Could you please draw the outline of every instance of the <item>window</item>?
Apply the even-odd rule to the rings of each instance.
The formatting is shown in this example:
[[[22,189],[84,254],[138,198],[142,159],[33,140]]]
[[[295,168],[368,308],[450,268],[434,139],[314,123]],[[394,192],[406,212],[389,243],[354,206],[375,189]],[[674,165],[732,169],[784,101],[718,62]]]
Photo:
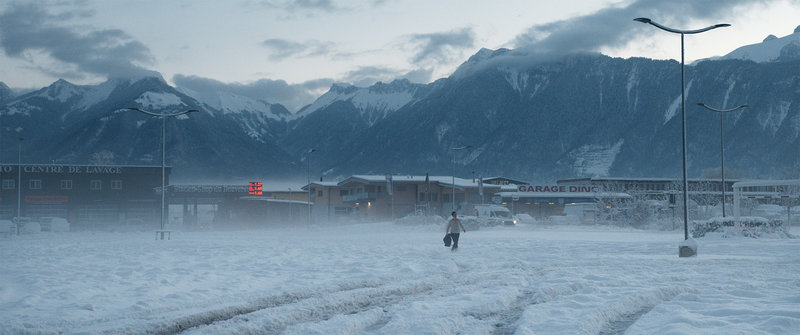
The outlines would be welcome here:
[[[61,189],[64,190],[69,190],[73,188],[73,184],[72,180],[62,180],[60,181]]]
[[[344,196],[349,195],[349,190],[344,189],[339,191],[340,195],[340,196]]]
[[[122,181],[120,180],[111,180],[111,189],[116,190],[121,190],[122,188]]]
[[[41,180],[37,179],[33,179],[29,180],[29,188],[32,189],[41,189],[42,185]]]
[[[4,179],[2,182],[2,189],[15,189],[15,180],[13,179]]]
[[[323,190],[319,190],[317,193],[318,198],[319,197],[322,197],[323,195]]]
[[[94,190],[97,191],[102,189],[102,181],[100,180],[91,180],[90,183],[90,190]]]

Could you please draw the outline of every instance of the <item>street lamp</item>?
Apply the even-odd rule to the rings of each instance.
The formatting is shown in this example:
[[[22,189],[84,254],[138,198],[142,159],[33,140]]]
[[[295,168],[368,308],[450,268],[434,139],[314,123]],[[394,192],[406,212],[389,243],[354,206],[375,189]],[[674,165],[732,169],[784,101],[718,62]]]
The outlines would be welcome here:
[[[127,110],[131,110],[139,112],[155,117],[162,118],[162,171],[161,202],[160,229],[164,230],[165,227],[164,218],[166,210],[165,209],[165,195],[166,191],[165,184],[165,144],[166,140],[165,127],[165,122],[166,118],[171,117],[175,117],[186,114],[194,112],[198,112],[198,110],[188,110],[176,113],[169,114],[163,113],[161,114],[149,112],[138,108],[123,108]],[[162,237],[163,240],[163,234]]]
[[[721,162],[721,172],[722,194],[722,211],[723,219],[726,215],[725,206],[725,188],[726,188],[724,176],[724,146],[723,123],[723,117],[724,113],[728,112],[732,112],[741,109],[750,107],[747,105],[741,105],[732,109],[721,110],[719,109],[713,108],[703,103],[697,103],[697,105],[701,106],[711,111],[719,113],[720,117],[720,140]]]
[[[452,168],[452,211],[455,211],[455,176],[454,178],[455,172],[455,155],[456,151],[464,150],[470,148],[471,148],[471,144],[466,146],[451,148],[451,149],[453,153]]]
[[[311,225],[312,221],[311,195],[310,172],[310,161],[311,153],[312,153],[318,150],[312,148],[307,151],[307,179],[308,197],[308,201],[307,205],[308,209],[308,224]]]
[[[17,215],[18,219],[17,222],[17,231],[19,235],[19,226],[21,218],[21,196],[22,182],[21,175],[22,167],[21,162],[22,144],[25,138],[20,137],[18,147],[18,164],[17,168],[18,172],[18,183],[17,187],[18,191],[17,204]]]
[[[658,28],[669,32],[681,34],[681,107],[682,141],[682,166],[683,196],[684,218],[684,230],[685,240],[688,240],[688,196],[687,165],[686,167],[687,155],[686,126],[685,109],[685,75],[684,44],[684,34],[696,34],[717,28],[730,26],[730,24],[718,24],[703,28],[694,30],[680,30],[664,26],[655,22],[648,18],[636,18],[635,21],[641,22],[646,24],[650,24]],[[689,254],[686,256],[692,256],[696,254],[696,249],[694,254]],[[684,256],[681,252],[680,256]]]

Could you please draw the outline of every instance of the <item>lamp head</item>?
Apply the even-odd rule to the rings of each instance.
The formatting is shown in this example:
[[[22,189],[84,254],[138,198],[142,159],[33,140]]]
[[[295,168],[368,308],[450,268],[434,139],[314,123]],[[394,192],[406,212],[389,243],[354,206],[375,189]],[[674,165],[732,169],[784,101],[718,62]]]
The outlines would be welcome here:
[[[633,20],[636,21],[648,24],[651,23],[651,19],[647,18],[637,18]]]

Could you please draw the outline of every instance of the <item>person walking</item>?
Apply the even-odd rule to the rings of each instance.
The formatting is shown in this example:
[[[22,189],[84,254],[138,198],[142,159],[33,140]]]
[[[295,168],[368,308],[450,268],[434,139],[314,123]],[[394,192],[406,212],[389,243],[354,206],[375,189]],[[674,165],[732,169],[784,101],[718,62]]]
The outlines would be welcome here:
[[[446,235],[450,237],[452,241],[451,251],[455,251],[458,247],[458,242],[461,231],[466,232],[466,231],[460,221],[457,217],[457,214],[454,210],[452,213],[452,218],[449,220],[446,231]]]

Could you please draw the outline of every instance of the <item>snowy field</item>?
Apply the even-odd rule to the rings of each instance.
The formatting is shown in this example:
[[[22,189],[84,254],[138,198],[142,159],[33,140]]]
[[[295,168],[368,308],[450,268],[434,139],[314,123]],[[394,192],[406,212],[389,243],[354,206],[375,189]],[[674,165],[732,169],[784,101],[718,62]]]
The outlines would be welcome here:
[[[225,334],[797,334],[800,330],[800,239],[701,238],[698,258],[677,258],[682,232],[648,232],[597,227],[561,227],[521,226],[476,230],[462,234],[459,252],[452,253],[442,245],[443,227],[378,224],[261,231],[174,233],[170,241],[155,241],[153,233],[45,233],[0,239],[0,334],[36,333]]]

